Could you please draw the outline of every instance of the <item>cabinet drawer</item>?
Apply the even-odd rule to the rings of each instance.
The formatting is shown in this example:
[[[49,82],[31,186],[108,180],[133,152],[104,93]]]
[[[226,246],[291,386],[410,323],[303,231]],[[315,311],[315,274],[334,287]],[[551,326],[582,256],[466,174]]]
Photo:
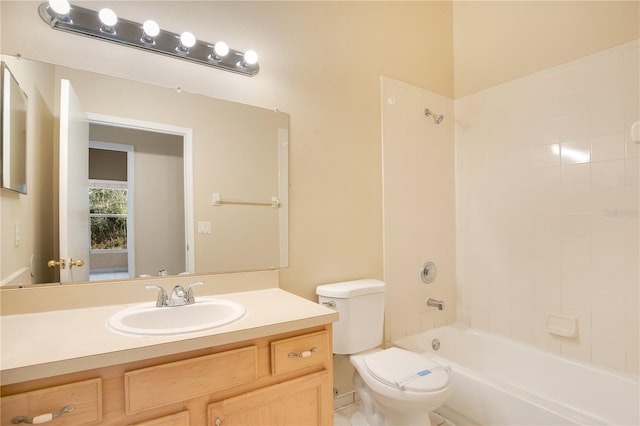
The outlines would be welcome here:
[[[329,335],[326,330],[321,332],[313,333],[277,341],[271,342],[271,363],[272,375],[279,375],[291,372],[300,369],[316,365],[323,365],[326,369],[331,357],[331,353],[329,353]]]
[[[251,382],[257,379],[257,346],[250,346],[243,348],[219,353],[126,372],[124,376],[125,394],[125,405],[127,414],[163,406],[169,404],[186,400]]]
[[[10,425],[15,417],[22,416],[32,418],[37,416],[60,412],[66,406],[74,406],[72,411],[62,414],[55,419],[55,426],[97,423],[102,420],[102,384],[100,378],[51,387],[1,398],[1,425]]]

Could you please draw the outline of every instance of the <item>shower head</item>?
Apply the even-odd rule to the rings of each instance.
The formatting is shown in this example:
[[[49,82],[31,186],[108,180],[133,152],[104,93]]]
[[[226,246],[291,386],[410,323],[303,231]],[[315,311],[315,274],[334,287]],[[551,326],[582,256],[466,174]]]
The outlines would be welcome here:
[[[441,114],[437,114],[433,113],[430,109],[426,108],[424,112],[426,117],[432,117],[434,121],[436,124],[440,124],[443,120],[444,116]]]

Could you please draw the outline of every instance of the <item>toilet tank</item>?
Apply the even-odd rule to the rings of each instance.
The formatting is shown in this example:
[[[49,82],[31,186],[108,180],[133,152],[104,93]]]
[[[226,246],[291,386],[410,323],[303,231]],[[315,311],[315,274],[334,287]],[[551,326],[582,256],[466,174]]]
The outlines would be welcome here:
[[[384,283],[378,280],[370,279],[364,279],[323,285],[316,287],[316,293],[321,304],[334,307],[339,313],[339,321],[333,324],[333,354],[353,354],[377,347],[382,343],[383,337],[384,303]]]

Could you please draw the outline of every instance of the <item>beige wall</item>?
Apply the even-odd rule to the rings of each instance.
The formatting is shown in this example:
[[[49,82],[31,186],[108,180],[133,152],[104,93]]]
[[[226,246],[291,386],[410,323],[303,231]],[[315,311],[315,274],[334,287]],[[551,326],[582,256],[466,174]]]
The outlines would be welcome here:
[[[454,28],[455,96],[460,97],[564,63],[640,37],[640,2],[636,1],[454,1]]]
[[[281,273],[281,287],[312,299],[317,284],[360,277],[382,278],[382,218],[381,135],[379,77],[383,74],[449,96],[453,94],[452,8],[449,2],[180,2],[180,8],[173,2],[114,2],[112,6],[122,16],[142,23],[151,9],[160,24],[177,33],[188,27],[200,38],[211,41],[223,37],[232,47],[243,50],[254,47],[260,54],[261,71],[256,78],[247,78],[164,57],[51,30],[37,16],[37,2],[3,2],[2,7],[2,52],[21,53],[26,57],[152,82],[170,87],[282,110],[290,113],[290,266]]]
[[[52,215],[53,203],[52,199],[53,183],[50,178],[53,172],[52,167],[53,145],[50,140],[53,133],[53,105],[54,81],[52,77],[52,67],[44,64],[29,68],[23,61],[18,61],[13,58],[5,58],[8,66],[28,98],[28,118],[27,141],[28,150],[27,165],[27,195],[21,194],[3,189],[0,190],[0,213],[2,217],[0,233],[1,246],[0,266],[0,280],[4,281],[14,274],[23,271],[19,279],[12,282],[13,286],[33,282],[51,281],[53,277],[50,270],[46,267],[46,262],[53,258],[53,224]],[[21,239],[19,246],[14,245],[14,228],[17,223],[20,227]],[[31,256],[35,267],[31,270]]]
[[[89,147],[89,179],[112,180],[127,182],[127,153],[124,151],[119,151],[95,148]],[[95,126],[90,124],[90,140],[101,140],[91,136],[91,131]],[[106,129],[118,129],[114,127],[106,127]],[[181,144],[182,140],[180,137],[179,141]]]

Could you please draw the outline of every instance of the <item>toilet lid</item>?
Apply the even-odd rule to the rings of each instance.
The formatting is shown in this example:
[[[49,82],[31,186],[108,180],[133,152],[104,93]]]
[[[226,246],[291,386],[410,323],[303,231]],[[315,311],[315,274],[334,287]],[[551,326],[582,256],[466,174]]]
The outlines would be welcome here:
[[[399,389],[417,392],[431,392],[443,389],[449,385],[448,366],[443,366],[430,359],[413,352],[393,347],[382,351],[371,354],[364,359],[367,369],[372,376],[383,383]]]

